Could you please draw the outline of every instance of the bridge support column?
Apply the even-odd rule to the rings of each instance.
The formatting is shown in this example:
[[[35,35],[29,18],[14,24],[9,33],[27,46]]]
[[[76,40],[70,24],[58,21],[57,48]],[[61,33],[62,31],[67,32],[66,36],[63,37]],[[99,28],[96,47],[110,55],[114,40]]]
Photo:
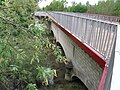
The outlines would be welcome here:
[[[68,62],[68,64],[66,64],[66,68],[65,79],[69,81],[72,81],[73,67],[72,62]]]

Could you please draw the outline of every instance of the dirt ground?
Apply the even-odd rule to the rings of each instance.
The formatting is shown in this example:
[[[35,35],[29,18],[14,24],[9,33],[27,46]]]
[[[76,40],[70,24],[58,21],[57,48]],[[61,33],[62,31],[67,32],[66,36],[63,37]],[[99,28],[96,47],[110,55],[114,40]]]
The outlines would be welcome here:
[[[65,73],[65,65],[60,63],[56,63],[55,61],[55,57],[53,55],[48,58],[48,63],[47,64],[52,68],[57,70],[57,75],[58,75],[54,80],[54,85],[52,86],[48,86],[44,87],[46,86],[41,86],[39,90],[88,90],[82,82],[78,79],[74,81],[67,81],[64,79],[65,75],[64,77]]]

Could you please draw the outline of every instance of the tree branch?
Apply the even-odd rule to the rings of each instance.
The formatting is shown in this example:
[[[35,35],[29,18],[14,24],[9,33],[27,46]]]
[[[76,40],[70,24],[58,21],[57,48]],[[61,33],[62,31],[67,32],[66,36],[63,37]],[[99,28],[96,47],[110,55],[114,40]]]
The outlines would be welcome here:
[[[0,6],[1,10],[5,9],[14,8],[14,7],[12,6],[8,7],[4,7]],[[17,8],[25,6],[29,6],[27,5],[19,5],[15,7],[16,8],[17,7]],[[32,7],[39,6],[36,4],[34,5],[32,5]]]
[[[26,30],[27,30],[29,29],[22,26],[20,26],[11,20],[6,18],[2,16],[0,16],[0,20],[1,19],[8,23],[8,24],[12,24],[10,25],[17,27],[19,29],[21,29],[32,38],[33,37],[29,34],[28,34]]]

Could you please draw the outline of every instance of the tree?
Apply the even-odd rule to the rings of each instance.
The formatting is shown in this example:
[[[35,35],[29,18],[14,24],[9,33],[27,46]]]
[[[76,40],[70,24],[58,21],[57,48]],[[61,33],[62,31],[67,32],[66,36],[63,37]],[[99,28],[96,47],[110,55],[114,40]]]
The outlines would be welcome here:
[[[90,6],[90,4],[88,0],[86,3],[86,6]]]
[[[0,3],[0,87],[2,86],[4,89],[1,90],[16,90],[14,89],[21,90],[25,90],[25,88],[34,88],[34,90],[38,90],[36,88],[36,81],[42,81],[46,84],[48,84],[48,78],[52,79],[54,77],[55,73],[55,71],[50,69],[51,68],[42,68],[45,66],[42,66],[48,55],[48,53],[51,53],[47,49],[49,42],[48,38],[44,36],[47,36],[43,27],[39,24],[37,22],[33,17],[33,14],[36,9],[39,9],[35,0],[1,0]],[[46,69],[48,73],[43,73],[46,72]]]
[[[73,5],[68,7],[67,10],[69,12],[78,12],[82,13],[87,12],[87,6],[86,5],[82,5],[81,3],[77,4],[73,4]]]
[[[74,6],[78,4],[74,1],[71,2],[72,6]]]
[[[117,14],[119,10],[120,9],[116,9],[119,7],[119,0],[105,0],[107,1],[104,0],[103,1],[99,1],[96,5],[90,5],[88,8],[88,12],[96,13],[100,14],[104,14],[117,15]]]
[[[33,16],[34,11],[38,8],[37,4],[35,0],[2,0],[0,3],[0,51],[0,90],[3,86],[2,90],[16,90],[14,89],[21,90],[37,90],[37,84],[38,82],[48,86],[50,79],[52,83],[52,81],[54,76],[56,76],[56,70],[54,70],[50,68],[45,66],[49,55],[53,53],[57,57],[56,61],[61,62],[65,62],[66,58],[62,56],[62,52],[59,47],[52,44],[48,38],[49,35],[50,37],[50,33],[45,30],[45,22],[49,22],[49,19],[45,19],[45,20],[44,24],[39,24],[38,22]]]
[[[114,9],[114,15],[120,16],[120,0],[116,0],[114,7],[113,11]]]
[[[50,11],[64,11],[66,7],[66,3],[67,4],[66,0],[53,0],[53,2],[51,2],[49,6],[48,4],[45,8],[45,10]]]

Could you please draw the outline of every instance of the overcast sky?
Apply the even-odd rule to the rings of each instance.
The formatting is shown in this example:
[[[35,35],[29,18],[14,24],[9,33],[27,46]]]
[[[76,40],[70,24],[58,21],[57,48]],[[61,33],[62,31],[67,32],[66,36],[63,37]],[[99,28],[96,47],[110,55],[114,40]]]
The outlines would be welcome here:
[[[80,2],[84,4],[88,1],[91,2],[89,3],[93,5],[99,1],[100,0],[67,0],[69,6],[70,4],[71,6],[71,2],[74,1],[78,3]],[[50,4],[50,2],[54,1],[52,0],[48,0],[44,1],[44,0],[43,1],[39,3],[40,8],[41,7],[45,7],[45,6]]]

